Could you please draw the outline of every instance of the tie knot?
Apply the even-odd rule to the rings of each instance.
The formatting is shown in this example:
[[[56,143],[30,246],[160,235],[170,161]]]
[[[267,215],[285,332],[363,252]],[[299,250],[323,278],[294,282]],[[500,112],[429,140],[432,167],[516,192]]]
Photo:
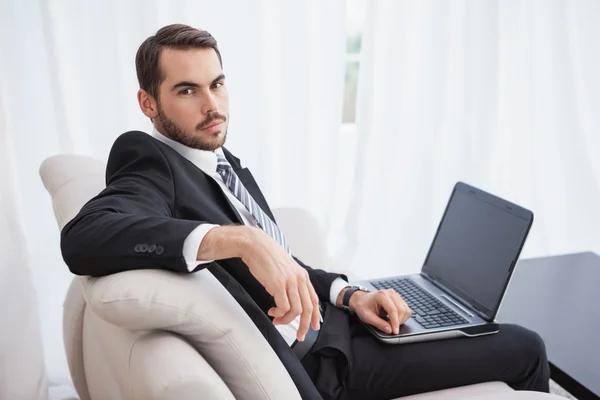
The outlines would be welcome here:
[[[227,160],[223,155],[219,154],[217,154],[217,172],[225,171],[231,168],[231,166]]]

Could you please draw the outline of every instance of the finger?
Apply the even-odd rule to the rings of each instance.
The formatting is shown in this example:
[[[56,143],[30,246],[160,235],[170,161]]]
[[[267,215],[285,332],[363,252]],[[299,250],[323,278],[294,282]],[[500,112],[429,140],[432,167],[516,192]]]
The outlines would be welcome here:
[[[412,312],[407,304],[398,293],[394,291],[391,297],[394,303],[399,311],[399,321],[400,325],[404,324],[411,316]]]
[[[401,321],[400,322],[401,325],[405,323],[406,321],[412,317],[412,310],[409,305],[405,302],[404,301],[404,306],[405,314]]]
[[[378,301],[380,305],[388,314],[393,333],[398,335],[399,329],[399,319],[398,310],[395,305],[391,298],[392,293],[386,291],[382,291],[379,297]]]
[[[306,285],[306,283],[300,283],[299,291],[302,303],[302,315],[301,313],[299,328],[297,334],[297,338],[300,342],[304,340],[309,328],[313,314],[314,308],[312,304],[312,300],[310,294]]]
[[[288,324],[296,318],[302,311],[302,304],[301,299],[299,295],[297,283],[295,279],[288,281],[288,285],[287,296],[289,300],[290,307],[288,311],[280,318],[276,318],[277,324]]]
[[[290,305],[287,293],[284,285],[280,285],[282,286],[278,287],[274,295],[275,305],[277,305],[269,310],[269,315],[276,318],[280,318],[286,314],[290,310]]]
[[[374,326],[378,329],[388,334],[392,334],[392,329],[389,323],[384,319],[379,316],[371,310],[366,310],[365,313],[360,317],[364,322]]]
[[[319,330],[321,321],[320,305],[318,296],[316,293],[312,284],[309,279],[307,283],[307,288],[309,292],[313,306],[313,312],[311,320],[311,324],[314,330]]]

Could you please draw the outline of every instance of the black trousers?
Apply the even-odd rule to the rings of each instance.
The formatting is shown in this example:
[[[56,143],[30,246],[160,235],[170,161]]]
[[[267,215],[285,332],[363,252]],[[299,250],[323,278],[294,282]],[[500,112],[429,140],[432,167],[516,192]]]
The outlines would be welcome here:
[[[473,338],[465,338],[397,345],[389,345],[379,342],[356,318],[331,305],[327,304],[323,323],[317,341],[302,363],[324,400],[335,399],[390,399],[413,394],[490,381],[502,381],[517,390],[549,391],[549,367],[544,344],[539,335],[520,326],[503,324],[497,334]]]

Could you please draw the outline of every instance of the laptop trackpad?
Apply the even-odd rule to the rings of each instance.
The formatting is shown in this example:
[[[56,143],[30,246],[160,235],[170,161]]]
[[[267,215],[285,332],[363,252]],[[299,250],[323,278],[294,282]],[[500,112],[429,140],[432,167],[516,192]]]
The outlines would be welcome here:
[[[417,322],[413,318],[409,318],[405,323],[400,326],[399,335],[413,334],[419,332],[425,332],[426,330]],[[376,330],[380,335],[385,336],[398,336],[393,334],[388,334],[384,332],[373,326],[371,327]],[[385,321],[389,321],[389,317],[384,317]]]

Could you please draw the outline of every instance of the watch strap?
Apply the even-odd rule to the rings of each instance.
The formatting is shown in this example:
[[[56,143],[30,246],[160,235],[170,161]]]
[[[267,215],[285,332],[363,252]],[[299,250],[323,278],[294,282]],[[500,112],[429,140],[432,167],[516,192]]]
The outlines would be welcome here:
[[[350,299],[351,296],[357,291],[362,291],[369,292],[366,289],[359,286],[350,286],[346,291],[342,299],[342,308],[348,311],[350,311],[349,303]]]

